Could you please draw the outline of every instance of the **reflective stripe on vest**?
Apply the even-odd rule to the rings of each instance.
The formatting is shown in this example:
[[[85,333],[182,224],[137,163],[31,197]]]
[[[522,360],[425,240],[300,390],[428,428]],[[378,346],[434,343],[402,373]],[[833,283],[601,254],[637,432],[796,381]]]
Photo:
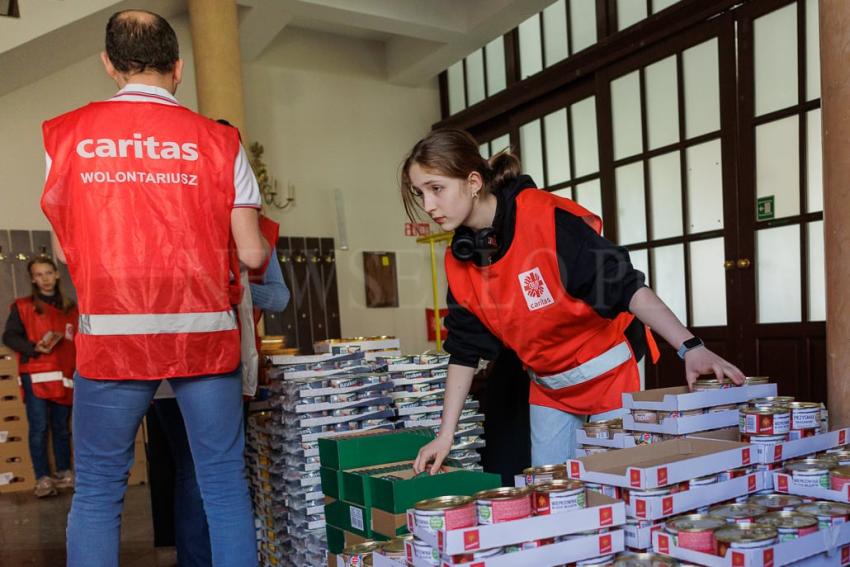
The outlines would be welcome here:
[[[229,309],[228,311],[197,313],[157,314],[81,314],[79,320],[79,333],[89,335],[137,335],[160,334],[197,333],[207,332],[230,331],[238,328],[235,312]]]
[[[32,384],[61,381],[64,387],[72,390],[74,386],[73,379],[65,377],[61,371],[50,371],[52,372],[34,373],[30,374]]]
[[[627,342],[621,342],[598,356],[574,368],[552,375],[543,377],[539,376],[533,371],[529,369],[529,373],[533,381],[543,387],[554,390],[570,387],[599,377],[616,368],[633,357]]]

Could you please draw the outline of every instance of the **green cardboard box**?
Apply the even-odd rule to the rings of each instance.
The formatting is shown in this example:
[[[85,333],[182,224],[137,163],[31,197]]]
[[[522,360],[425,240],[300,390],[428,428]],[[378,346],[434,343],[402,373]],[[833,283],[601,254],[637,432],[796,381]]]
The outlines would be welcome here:
[[[446,472],[435,475],[415,475],[411,466],[400,470],[368,477],[371,502],[372,507],[394,514],[404,513],[419,501],[440,496],[453,495],[472,495],[476,492],[501,487],[501,475],[473,471],[450,469]]]
[[[371,509],[366,507],[358,506],[342,501],[336,500],[325,505],[325,515],[327,524],[351,532],[360,536],[368,538],[372,537],[371,522]]]
[[[333,554],[341,554],[345,546],[344,534],[343,530],[328,523],[326,526],[327,541],[328,551]]]
[[[343,488],[342,475],[343,475],[342,471],[325,467],[320,467],[321,487],[324,495],[340,500],[345,498],[345,493]]]
[[[332,469],[344,470],[415,459],[420,448],[435,438],[433,431],[428,428],[406,428],[398,430],[372,430],[326,439],[319,439],[319,450],[321,466]]]

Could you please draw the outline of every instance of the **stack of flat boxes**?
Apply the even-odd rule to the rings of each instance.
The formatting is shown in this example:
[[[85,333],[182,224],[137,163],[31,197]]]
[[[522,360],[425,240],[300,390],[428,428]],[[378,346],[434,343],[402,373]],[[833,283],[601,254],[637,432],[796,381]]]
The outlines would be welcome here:
[[[36,484],[28,446],[27,435],[28,431],[25,408],[22,401],[18,381],[18,368],[14,352],[0,345],[0,493],[7,493],[32,490]]]

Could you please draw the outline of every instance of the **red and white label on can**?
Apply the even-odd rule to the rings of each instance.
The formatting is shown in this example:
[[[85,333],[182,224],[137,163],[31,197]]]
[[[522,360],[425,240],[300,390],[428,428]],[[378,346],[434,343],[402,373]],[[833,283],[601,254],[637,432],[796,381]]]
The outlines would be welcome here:
[[[450,530],[475,526],[477,519],[475,506],[471,503],[468,505],[445,511],[445,521],[444,530]]]
[[[485,500],[476,502],[479,524],[493,524],[527,518],[532,515],[532,506],[530,497],[527,495],[521,498],[498,500]],[[546,495],[547,505],[549,500],[548,495]],[[540,495],[536,495],[538,499]]]
[[[770,435],[777,434],[786,434],[790,429],[790,411],[782,413],[768,414],[746,414],[744,417],[745,433],[754,434]]]
[[[713,530],[707,529],[702,531],[696,531],[680,532],[678,535],[678,546],[684,548],[704,553],[716,554],[716,542]]]

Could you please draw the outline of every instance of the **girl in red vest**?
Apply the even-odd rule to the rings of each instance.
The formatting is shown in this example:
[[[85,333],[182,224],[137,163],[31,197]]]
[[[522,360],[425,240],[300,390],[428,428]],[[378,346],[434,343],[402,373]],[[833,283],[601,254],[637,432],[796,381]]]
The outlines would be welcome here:
[[[74,480],[70,464],[70,446],[69,419],[73,394],[73,375],[75,367],[75,354],[74,339],[79,315],[75,303],[62,294],[57,267],[51,259],[41,256],[29,261],[28,269],[32,282],[32,295],[17,299],[12,305],[3,336],[3,342],[17,353],[22,393],[25,403],[29,428],[29,448],[37,481],[35,493],[38,498],[57,494],[57,488],[72,488]],[[48,428],[51,432],[57,473],[55,479],[50,476],[47,449]]]
[[[518,158],[505,151],[486,160],[480,156],[478,144],[470,134],[459,130],[440,130],[432,133],[415,145],[402,168],[402,195],[407,215],[413,218],[422,210],[445,231],[456,231],[444,262],[449,286],[446,350],[451,354],[440,435],[420,451],[414,469],[437,471],[450,450],[458,420],[480,358],[492,360],[503,346],[515,351],[531,377],[530,404],[532,465],[562,463],[574,455],[575,431],[588,417],[621,408],[621,393],[639,389],[638,361],[648,352],[656,361],[658,352],[648,326],[673,346],[684,361],[689,386],[703,373],[740,384],[745,379],[741,371],[709,350],[688,330],[645,283],[643,274],[632,267],[627,250],[601,237],[602,220],[576,203],[536,188],[530,177],[521,175]]]

